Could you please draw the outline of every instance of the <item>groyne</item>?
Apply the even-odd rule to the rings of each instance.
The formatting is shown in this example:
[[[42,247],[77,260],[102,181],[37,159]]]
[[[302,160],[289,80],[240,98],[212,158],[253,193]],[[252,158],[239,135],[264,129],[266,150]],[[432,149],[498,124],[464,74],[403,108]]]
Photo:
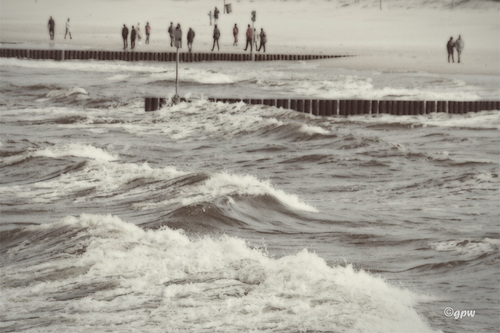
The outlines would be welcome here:
[[[88,60],[111,61],[150,61],[165,62],[176,61],[176,52],[152,52],[130,51],[81,50],[60,50],[0,48],[0,57],[11,58],[43,60],[54,60],[58,61],[69,60]],[[233,53],[199,52],[190,53],[186,52],[179,52],[179,62],[227,61],[251,61],[251,57],[250,53]],[[351,57],[350,55],[299,54],[277,54],[257,53],[255,56],[255,61],[288,61],[311,60]]]
[[[294,110],[298,112],[320,116],[338,116],[371,115],[385,114],[392,115],[422,115],[434,113],[464,114],[470,112],[475,112],[493,110],[500,110],[500,101],[422,101],[400,100],[368,100],[346,99],[337,100],[327,99],[250,99],[224,98],[208,98],[209,101],[227,103],[238,103],[242,102],[251,105],[262,105]],[[153,111],[157,110],[167,103],[166,98],[152,97],[145,97],[145,111]]]

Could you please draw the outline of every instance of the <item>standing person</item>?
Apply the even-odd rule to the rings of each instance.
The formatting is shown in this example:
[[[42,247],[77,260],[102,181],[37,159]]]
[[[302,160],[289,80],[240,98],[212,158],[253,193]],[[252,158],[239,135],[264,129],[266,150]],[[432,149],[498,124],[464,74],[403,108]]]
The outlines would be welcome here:
[[[450,37],[449,41],[447,43],[446,48],[447,46],[448,58],[448,62],[450,62],[450,58],[451,58],[453,63],[454,63],[454,48],[455,44],[453,40],[453,37]]]
[[[134,49],[135,47],[136,34],[136,30],[135,30],[134,26],[132,26],[131,31],[131,49]]]
[[[210,21],[210,26],[212,26],[212,12],[211,10],[208,14]]]
[[[137,38],[140,46],[141,42],[142,34],[140,28],[140,23],[137,23],[136,34],[137,32]]]
[[[266,52],[265,49],[265,45],[267,41],[267,38],[265,33],[263,29],[264,28],[261,28],[260,39],[260,45],[258,50],[260,53],[260,50],[263,46],[264,50],[264,54]]]
[[[238,36],[239,30],[237,26],[237,24],[235,24],[233,30],[234,41],[233,46],[237,46],[238,40]]]
[[[215,25],[213,35],[213,40],[214,40],[213,44],[212,51],[214,51],[215,45],[217,43],[218,51],[220,50],[219,45],[220,32],[217,26],[218,25]]]
[[[252,52],[253,48],[252,45],[252,29],[249,24],[247,29],[246,32],[246,46],[244,50],[245,51],[247,51],[248,46],[250,46]]]
[[[195,32],[191,29],[193,28],[189,28],[189,30],[187,36],[187,43],[190,54],[192,51],[192,45],[194,40],[195,34]]]
[[[173,23],[171,21],[170,27],[169,25],[168,31],[170,38],[170,43],[171,47],[173,47],[174,31]]]
[[[129,31],[125,24],[124,23],[122,30],[122,36],[124,45],[124,49],[126,49],[128,46],[128,37]]]
[[[66,24],[66,31],[64,39],[65,38],[66,40],[66,36],[69,34],[71,40],[72,38],[70,30],[70,18],[68,18]]]
[[[175,29],[174,34],[176,42],[177,41],[179,41],[179,48],[182,48],[182,32],[180,24],[178,24]]]
[[[145,28],[146,35],[146,39],[145,43],[148,44],[149,44],[150,35],[151,31],[151,28],[148,21]]]
[[[51,15],[50,18],[48,22],[48,26],[49,34],[51,40],[54,40],[55,23]]]
[[[214,13],[214,25],[217,25],[218,24],[219,12],[218,8],[216,7],[215,6]]]
[[[257,51],[258,45],[259,35],[258,35],[256,30],[254,27],[253,32],[253,43],[255,46]]]
[[[457,50],[458,59],[458,63],[462,62],[461,61],[461,54],[464,48],[464,43],[461,37],[461,35],[460,34],[458,38],[455,42],[455,47]]]

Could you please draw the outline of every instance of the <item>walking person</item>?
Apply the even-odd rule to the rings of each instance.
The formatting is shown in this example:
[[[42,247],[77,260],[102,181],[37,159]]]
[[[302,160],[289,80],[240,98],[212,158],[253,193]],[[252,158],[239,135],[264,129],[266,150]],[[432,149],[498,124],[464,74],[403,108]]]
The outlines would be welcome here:
[[[217,7],[215,7],[214,12],[214,25],[217,25],[218,23],[219,15],[219,11]]]
[[[174,33],[174,29],[172,21],[168,29],[168,31],[170,38],[170,43],[171,47],[173,47]]]
[[[187,36],[187,43],[190,54],[192,51],[192,45],[194,40],[195,34],[195,32],[191,29],[193,28],[189,28],[189,30]]]
[[[213,41],[214,39],[212,50],[213,52],[216,44],[217,44],[218,50],[218,51],[220,50],[219,45],[220,31],[217,26],[218,25],[215,25],[213,33]]]
[[[447,46],[448,58],[448,63],[450,62],[450,58],[451,58],[453,63],[454,63],[454,48],[455,44],[453,40],[453,37],[450,37],[449,41],[447,43],[446,48]]]
[[[71,40],[72,38],[70,30],[70,18],[68,18],[66,24],[66,29],[65,38],[64,36],[65,40],[68,34],[69,34]]]
[[[212,12],[211,10],[208,14],[210,21],[210,26],[212,26]]]
[[[246,32],[246,46],[244,50],[245,51],[247,51],[248,46],[250,46],[252,52],[253,49],[252,46],[253,45],[252,41],[252,37],[253,33],[252,34],[252,29],[249,24],[247,29]]]
[[[260,51],[263,46],[264,50],[264,54],[266,51],[265,52],[265,47],[267,40],[267,38],[265,33],[263,29],[264,28],[261,28],[260,39],[260,46],[258,50],[256,50],[260,52]]]
[[[50,18],[48,22],[48,26],[49,34],[51,40],[54,40],[55,22],[51,15]]]
[[[137,23],[136,34],[137,32],[137,37],[139,44],[140,46],[141,44],[142,34],[140,28],[140,23]]]
[[[464,43],[461,37],[461,35],[460,34],[458,38],[455,42],[455,47],[457,50],[458,59],[458,63],[462,62],[461,61],[461,54],[464,48]]]
[[[122,36],[124,45],[124,49],[126,49],[128,46],[128,37],[129,31],[125,24],[124,23],[122,30]]]
[[[237,24],[235,24],[233,28],[233,32],[234,40],[233,46],[237,46],[238,40],[238,36],[239,30],[237,26]]]
[[[145,29],[146,35],[146,39],[145,44],[149,44],[150,38],[151,28],[149,22],[147,22]]]
[[[136,34],[136,30],[135,30],[134,26],[132,26],[131,31],[131,49],[134,49],[135,47]]]

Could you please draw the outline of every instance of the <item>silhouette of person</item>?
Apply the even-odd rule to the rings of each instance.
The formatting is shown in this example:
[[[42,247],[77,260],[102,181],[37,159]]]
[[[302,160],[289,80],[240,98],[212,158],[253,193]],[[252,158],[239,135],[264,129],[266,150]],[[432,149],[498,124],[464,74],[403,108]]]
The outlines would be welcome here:
[[[213,36],[213,40],[214,40],[213,44],[212,51],[214,51],[215,46],[217,43],[218,51],[220,50],[219,45],[220,31],[217,26],[216,24],[214,27]]]
[[[128,37],[129,31],[125,24],[124,23],[122,30],[122,36],[124,45],[124,49],[126,49],[128,46]]]
[[[453,63],[454,63],[454,48],[455,44],[453,40],[453,37],[450,37],[449,41],[447,43],[446,48],[447,46],[448,58],[448,62],[450,62],[450,57]]]
[[[48,26],[49,34],[51,40],[54,40],[55,22],[51,15],[50,18],[48,22]]]
[[[458,63],[462,62],[461,61],[461,54],[464,48],[464,43],[461,37],[461,35],[460,34],[458,38],[455,42],[455,47],[457,50],[458,59]]]

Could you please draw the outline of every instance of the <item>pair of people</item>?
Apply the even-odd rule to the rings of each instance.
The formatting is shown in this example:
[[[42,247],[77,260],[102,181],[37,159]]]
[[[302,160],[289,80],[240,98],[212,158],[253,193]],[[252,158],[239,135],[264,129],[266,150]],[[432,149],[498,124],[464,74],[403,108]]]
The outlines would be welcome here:
[[[124,45],[124,49],[126,49],[128,46],[128,40],[129,30],[125,24],[124,23],[122,30],[122,37]],[[130,34],[131,48],[132,49],[136,48],[135,47],[135,42],[137,35],[137,34],[136,30],[134,26],[132,26]]]
[[[246,46],[244,50],[247,51],[249,45],[252,51],[253,44],[255,41],[255,44],[257,51],[260,51],[263,46],[264,49],[264,53],[265,51],[265,46],[267,42],[267,38],[266,34],[263,29],[264,28],[261,28],[260,37],[260,45],[258,49],[257,48],[257,37],[258,37],[255,29],[254,28],[252,32],[252,29],[249,24],[246,33]]]
[[[174,47],[174,42],[176,47],[181,48],[182,48],[182,30],[180,24],[177,24],[176,28],[174,30],[172,21],[171,24],[168,30],[171,40],[170,45]],[[187,36],[187,45],[190,53],[191,51],[192,53],[192,47],[195,35],[194,29],[190,28],[189,29]]]
[[[138,23],[136,28],[132,26],[130,34],[131,49],[135,49],[135,42],[137,38],[140,42],[142,37],[140,27],[140,23]],[[125,50],[128,46],[128,40],[129,30],[125,24],[124,24],[122,28],[122,37],[124,45]],[[146,43],[149,44],[149,36],[150,30],[149,21],[146,27],[146,34],[147,36]]]
[[[448,53],[448,62],[450,62],[450,58],[454,63],[454,50],[456,47],[457,51],[458,59],[458,63],[462,62],[461,61],[461,54],[464,48],[464,43],[461,37],[461,35],[459,35],[458,39],[455,41],[453,41],[453,37],[450,37],[450,38],[446,45]]]
[[[55,34],[55,22],[51,15],[48,22],[48,26],[49,34],[51,40],[54,40]],[[70,37],[71,40],[72,38],[70,30],[70,20],[68,17],[66,24],[66,30],[64,39],[65,38],[66,40],[68,33]]]

